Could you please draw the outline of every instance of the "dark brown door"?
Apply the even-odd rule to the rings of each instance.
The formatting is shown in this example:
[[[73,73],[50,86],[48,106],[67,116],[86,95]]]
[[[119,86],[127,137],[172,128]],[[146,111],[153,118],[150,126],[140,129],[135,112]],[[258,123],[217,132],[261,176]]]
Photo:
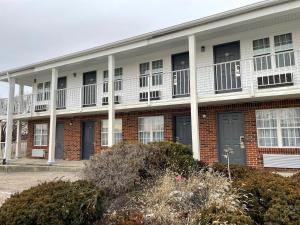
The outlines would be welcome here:
[[[238,41],[236,42],[228,43],[220,45],[214,46],[214,59],[215,67],[214,65],[215,85],[215,93],[223,93],[241,91],[241,76],[240,69],[241,71],[240,64],[240,42]]]
[[[181,116],[176,116],[174,119],[174,140],[177,142],[187,145],[191,146],[192,144],[192,139],[191,120],[191,116],[187,115],[179,115]]]
[[[96,71],[90,71],[92,72],[87,72],[83,74],[83,106],[95,106],[96,104],[96,89],[97,91],[96,84]]]
[[[173,80],[173,97],[184,97],[189,96],[190,92],[190,86],[189,81],[190,83],[189,68],[189,54],[190,53],[187,52],[183,53],[172,55],[172,60]]]
[[[92,121],[84,121],[82,124],[82,148],[81,146],[82,152],[82,159],[86,160],[90,159],[90,157],[94,152],[94,147],[95,129],[95,123]]]
[[[219,159],[221,163],[227,163],[226,151],[230,151],[229,158],[231,164],[237,164],[244,165],[246,162],[246,154],[244,140],[244,117],[243,113],[219,113],[218,116],[218,141]]]
[[[65,109],[66,107],[66,94],[67,82],[67,78],[65,77],[59,77],[57,83],[57,100],[56,98],[57,104],[57,109]]]
[[[63,159],[64,157],[64,124],[62,123],[57,123],[56,128],[56,142],[55,155],[55,159]]]

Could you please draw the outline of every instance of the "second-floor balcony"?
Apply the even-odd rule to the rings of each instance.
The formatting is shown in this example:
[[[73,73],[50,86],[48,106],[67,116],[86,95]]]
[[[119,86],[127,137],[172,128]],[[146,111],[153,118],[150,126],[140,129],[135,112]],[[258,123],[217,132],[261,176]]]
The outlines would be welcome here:
[[[275,55],[268,54],[246,59],[227,61],[210,65],[201,65],[197,67],[197,94],[200,103],[206,103],[218,101],[246,99],[279,95],[287,95],[300,93],[300,66],[299,51],[287,51],[274,54]],[[184,69],[169,72],[157,71],[140,75],[136,75],[135,78],[127,78],[125,73],[121,78],[117,78],[114,82],[115,104],[120,109],[129,107],[136,108],[142,105],[147,106],[153,105],[189,104],[190,86],[190,73],[189,69]],[[65,114],[74,112],[106,110],[108,103],[108,81],[69,88],[64,88],[56,90],[56,108],[58,113]],[[44,91],[27,95],[14,97],[14,114],[20,116],[28,117],[38,115],[49,115],[51,91],[44,90]],[[0,116],[5,116],[7,111],[7,99],[0,99]]]

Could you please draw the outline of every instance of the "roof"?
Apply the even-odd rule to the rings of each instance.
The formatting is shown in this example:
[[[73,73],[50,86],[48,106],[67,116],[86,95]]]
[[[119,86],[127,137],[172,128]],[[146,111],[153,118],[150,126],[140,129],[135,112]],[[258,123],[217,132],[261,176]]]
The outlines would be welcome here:
[[[12,74],[10,73],[20,72],[49,64],[82,56],[91,54],[96,52],[100,52],[106,50],[134,43],[140,41],[148,40],[157,37],[165,35],[187,29],[195,27],[201,25],[210,23],[231,17],[240,15],[246,13],[265,8],[281,4],[283,3],[295,1],[296,0],[267,0],[265,1],[259,2],[231,10],[209,16],[187,22],[166,28],[147,33],[129,38],[99,46],[85,50],[76,52],[47,60],[19,67],[14,68],[4,71],[0,72],[0,76],[6,75],[7,73]]]

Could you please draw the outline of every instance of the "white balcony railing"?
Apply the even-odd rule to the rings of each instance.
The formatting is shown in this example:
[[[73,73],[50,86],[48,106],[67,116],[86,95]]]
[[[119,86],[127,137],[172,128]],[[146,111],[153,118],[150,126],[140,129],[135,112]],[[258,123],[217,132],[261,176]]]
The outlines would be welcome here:
[[[237,99],[242,96],[251,97],[255,94],[274,95],[274,90],[284,90],[286,95],[292,87],[296,90],[300,88],[300,60],[298,56],[299,51],[288,51],[274,54],[264,55],[251,58],[197,67],[197,95],[204,101],[210,101],[213,99],[223,99],[228,96],[232,96]],[[190,73],[189,69],[167,72],[158,72],[151,74],[146,74],[130,78],[123,76],[123,79],[118,79],[114,81],[115,99],[115,104],[123,107],[155,102],[161,102],[167,104],[173,101],[180,100],[180,97],[185,98],[190,96]],[[94,109],[99,109],[108,105],[108,85],[106,81],[105,82],[77,87],[57,90],[56,97],[56,109],[63,112]],[[14,114],[23,115],[32,115],[44,113],[49,113],[50,103],[50,92],[26,95],[15,97],[14,104]],[[0,99],[0,116],[5,116],[7,111],[7,99]],[[286,86],[291,86],[288,88],[283,88]]]

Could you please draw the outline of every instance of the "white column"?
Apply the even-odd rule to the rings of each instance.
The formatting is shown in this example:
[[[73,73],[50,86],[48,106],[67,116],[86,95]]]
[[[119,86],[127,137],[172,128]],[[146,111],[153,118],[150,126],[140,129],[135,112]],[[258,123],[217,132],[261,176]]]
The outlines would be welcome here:
[[[21,149],[21,135],[22,129],[21,122],[19,119],[17,122],[16,143],[16,147],[15,158],[17,159],[19,158],[19,154]],[[22,99],[23,101],[24,90],[24,86],[23,84],[19,84],[19,110],[21,113],[22,106],[23,104]]]
[[[189,47],[189,53],[190,75],[190,83],[191,109],[191,113],[192,135],[192,143],[193,155],[194,159],[199,160],[200,160],[200,148],[199,127],[198,107],[197,86],[197,79],[196,58],[196,40],[195,35],[191,35],[188,39]]]
[[[56,132],[56,92],[57,86],[58,72],[56,68],[53,68],[52,71],[51,89],[50,102],[50,122],[49,137],[49,141],[48,160],[48,164],[51,164],[55,162],[55,158]]]
[[[4,155],[4,159],[3,161],[8,164],[11,158],[12,139],[13,125],[13,113],[14,101],[15,83],[15,78],[11,78],[8,74],[9,89],[9,93],[7,109],[6,131],[5,148]]]
[[[108,77],[109,75],[108,82],[108,90],[109,92],[108,97],[109,101],[108,118],[108,146],[110,146],[114,145],[114,128],[115,118],[114,99],[114,87],[115,67],[115,59],[113,55],[109,55],[108,58]]]

